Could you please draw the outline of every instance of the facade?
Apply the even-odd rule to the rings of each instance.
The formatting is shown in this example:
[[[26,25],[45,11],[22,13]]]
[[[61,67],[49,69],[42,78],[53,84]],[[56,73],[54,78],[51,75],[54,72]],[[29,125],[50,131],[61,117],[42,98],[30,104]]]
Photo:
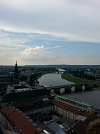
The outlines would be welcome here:
[[[43,134],[42,130],[40,130],[42,129],[38,127],[37,124],[36,124],[28,117],[24,115],[26,114],[24,114],[20,111],[10,106],[4,108],[2,108],[0,114],[0,120],[2,124],[3,127],[7,130],[17,132],[20,134]]]
[[[64,100],[63,101],[61,96],[56,96],[52,103],[47,97],[46,89],[33,89],[26,87],[28,88],[23,87],[25,88],[15,89],[14,90],[10,88],[9,87],[6,93],[3,97],[1,101],[1,107],[9,106],[10,105],[14,107],[18,108],[26,114],[26,115],[31,116],[32,116],[33,120],[39,119],[43,117],[43,115],[45,115],[51,113],[56,113],[62,115],[64,117],[68,117],[73,120],[85,120],[92,112],[93,111],[87,108],[83,109],[83,106],[82,108],[78,106],[73,105],[66,102]],[[66,98],[63,97],[63,99],[66,99]],[[61,98],[61,102],[60,100]]]
[[[13,81],[13,73],[8,73],[4,74],[0,74],[0,83],[12,83]]]
[[[69,101],[67,104],[68,98],[65,98],[60,96],[56,96],[54,100],[54,109],[56,112],[57,113],[63,116],[64,117],[68,117],[73,120],[75,120],[75,122],[66,128],[63,128],[65,134],[85,134],[89,123],[96,120],[97,119],[99,119],[99,117],[92,113],[93,109],[91,106],[92,105],[86,104],[84,104],[85,103],[80,104],[78,102],[73,105],[72,105],[73,100],[69,99],[70,100],[70,104]],[[85,107],[84,109],[82,105],[82,104],[86,106]],[[63,99],[67,99],[66,101]],[[61,102],[60,100],[61,98]]]
[[[30,116],[33,120],[37,120],[42,118],[48,116],[49,113],[54,110],[54,107],[53,102],[52,104],[50,100],[47,101],[49,102],[43,101],[48,98],[44,98],[46,99],[41,99],[41,101],[36,101],[38,102],[33,103],[33,105],[27,107],[23,107],[19,108],[27,115]]]
[[[30,134],[23,131],[28,131],[25,125],[24,125],[27,119],[35,128],[30,131],[34,134],[42,134],[43,132],[43,128],[38,127],[36,123],[33,122],[36,120],[41,120],[52,112],[58,114],[56,115],[61,115],[61,117],[67,117],[73,120],[74,122],[75,123],[71,125],[64,128],[63,131],[66,134],[85,134],[87,126],[89,123],[89,122],[94,120],[98,118],[96,115],[92,114],[91,110],[85,107],[85,110],[81,105],[80,108],[76,106],[76,102],[73,106],[70,98],[70,104],[65,101],[66,98],[63,97],[64,98],[60,101],[58,98],[62,97],[57,95],[53,101],[50,101],[44,91],[46,90],[42,89],[37,89],[39,90],[34,89],[34,90],[26,88],[28,92],[27,92],[23,89],[18,89],[18,87],[16,93],[18,92],[17,97],[18,97],[16,100],[16,96],[15,94],[9,93],[7,94],[11,95],[5,99],[6,98],[2,98],[7,101],[6,104],[5,106],[11,104],[12,106],[3,107],[0,113],[0,119],[2,123],[2,127],[3,125],[7,130],[17,132],[22,132],[26,134]],[[10,103],[7,104],[7,102],[8,102]],[[88,104],[85,105],[89,106]],[[5,103],[4,101],[3,103]],[[22,118],[23,120],[22,122]],[[59,132],[58,130],[57,132]],[[30,92],[31,91],[33,92]],[[24,93],[26,94],[23,94]]]
[[[1,107],[4,107],[10,105],[15,107],[20,108],[23,106],[24,107],[29,106],[38,101],[42,101],[40,100],[47,97],[47,93],[45,88],[35,88],[33,89],[27,85],[15,84],[11,84],[10,86],[9,84],[6,92],[1,101]]]
[[[8,133],[2,133],[4,134],[10,134],[10,130],[12,132],[11,134],[15,134],[19,133],[20,134],[45,134],[45,132],[48,132],[46,131],[44,132],[44,129],[36,124],[31,118],[18,109],[16,109],[11,106],[7,106],[7,107],[2,108],[0,112],[0,120],[1,124],[5,130],[7,130]],[[86,132],[87,127],[89,123],[99,118],[96,115],[92,114],[88,116],[87,117],[83,122],[82,120],[80,121],[75,122],[75,123],[70,125],[70,126],[58,128],[58,132],[57,130],[56,134],[59,134],[59,132],[66,134],[85,134]]]
[[[75,124],[73,124],[67,128],[65,133],[68,134],[86,134],[86,131],[90,122],[92,122],[98,119],[99,119],[96,115],[92,114],[90,116],[89,115],[85,121],[80,121]]]
[[[1,101],[1,107],[9,106],[10,105],[19,109],[25,113],[26,115],[31,116],[32,116],[33,120],[39,119],[43,117],[45,115],[49,114],[52,109],[53,112],[54,106],[53,108],[53,103],[51,103],[51,101],[46,97],[48,97],[46,89],[44,87],[40,88],[39,87],[37,88],[31,88],[31,87],[27,85],[17,84],[10,84],[12,85],[8,85],[7,90]]]
[[[18,84],[19,82],[19,75],[18,70],[17,61],[14,68],[14,74],[13,72],[5,73],[7,72],[3,73],[5,72],[1,73],[0,74],[0,91],[1,95],[6,91],[7,87],[9,84],[14,84],[12,83]]]
[[[13,73],[4,73],[6,74],[2,73],[4,74],[0,74],[0,92],[4,92],[2,91],[6,90],[8,84],[12,84],[13,82]]]
[[[84,121],[91,113],[85,110],[81,110],[80,108],[80,110],[69,105],[67,105],[63,103],[59,102],[56,100],[54,100],[54,109],[56,112],[57,113],[64,117],[68,117],[73,120],[83,120]]]
[[[41,99],[39,100],[38,98],[38,101],[33,103],[34,104],[29,106],[29,102],[26,107],[24,106],[19,108],[27,115],[30,116],[32,116],[33,120],[42,118],[44,114],[45,115],[51,113],[56,113],[64,117],[67,117],[73,120],[81,120],[83,121],[93,112],[89,111],[87,110],[89,109],[85,109],[83,110],[82,108],[78,108],[71,105],[67,105],[66,103],[62,102],[61,102],[56,99],[57,97],[52,101],[54,102],[49,101],[45,102],[46,101],[43,101],[47,99]]]
[[[86,103],[70,99],[60,96],[57,95],[54,100],[54,108],[57,113],[63,115],[64,117],[68,117],[74,120],[80,120],[84,121],[92,112],[93,114],[93,109],[92,105],[90,105]]]

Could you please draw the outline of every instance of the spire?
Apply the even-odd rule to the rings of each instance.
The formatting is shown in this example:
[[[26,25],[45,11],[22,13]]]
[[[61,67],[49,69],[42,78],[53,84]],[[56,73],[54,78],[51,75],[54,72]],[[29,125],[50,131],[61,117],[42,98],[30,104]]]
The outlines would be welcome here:
[[[15,65],[16,67],[17,65],[17,60]]]
[[[18,71],[17,60],[14,68],[14,84],[18,84],[19,82],[19,72]]]

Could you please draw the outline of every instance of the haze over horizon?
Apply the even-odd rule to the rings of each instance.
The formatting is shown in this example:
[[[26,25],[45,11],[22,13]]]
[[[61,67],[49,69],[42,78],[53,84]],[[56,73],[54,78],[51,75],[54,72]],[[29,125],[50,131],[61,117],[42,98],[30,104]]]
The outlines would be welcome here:
[[[56,64],[83,65],[100,65],[100,14],[99,16],[100,10],[100,1],[98,0],[70,0],[54,0],[56,1],[50,0],[20,0],[22,1],[17,0],[13,1],[14,0],[2,0],[0,3],[0,65],[14,65],[17,59],[19,65],[46,65],[50,64],[54,65]]]

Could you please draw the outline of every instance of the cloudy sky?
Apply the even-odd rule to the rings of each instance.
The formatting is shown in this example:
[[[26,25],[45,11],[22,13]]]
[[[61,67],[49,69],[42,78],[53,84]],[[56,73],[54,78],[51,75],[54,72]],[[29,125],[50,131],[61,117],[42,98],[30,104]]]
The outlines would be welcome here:
[[[100,0],[0,0],[0,64],[5,65],[14,65],[17,59],[19,65],[23,65],[56,64],[94,64],[100,64]]]

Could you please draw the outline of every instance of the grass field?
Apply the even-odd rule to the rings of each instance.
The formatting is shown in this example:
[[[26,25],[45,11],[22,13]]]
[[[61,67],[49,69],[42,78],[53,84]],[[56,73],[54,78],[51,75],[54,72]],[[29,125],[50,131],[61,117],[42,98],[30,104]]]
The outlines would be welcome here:
[[[62,78],[72,82],[75,83],[90,83],[95,81],[84,79],[82,79],[75,77],[72,75],[68,73],[63,73],[61,76]]]

